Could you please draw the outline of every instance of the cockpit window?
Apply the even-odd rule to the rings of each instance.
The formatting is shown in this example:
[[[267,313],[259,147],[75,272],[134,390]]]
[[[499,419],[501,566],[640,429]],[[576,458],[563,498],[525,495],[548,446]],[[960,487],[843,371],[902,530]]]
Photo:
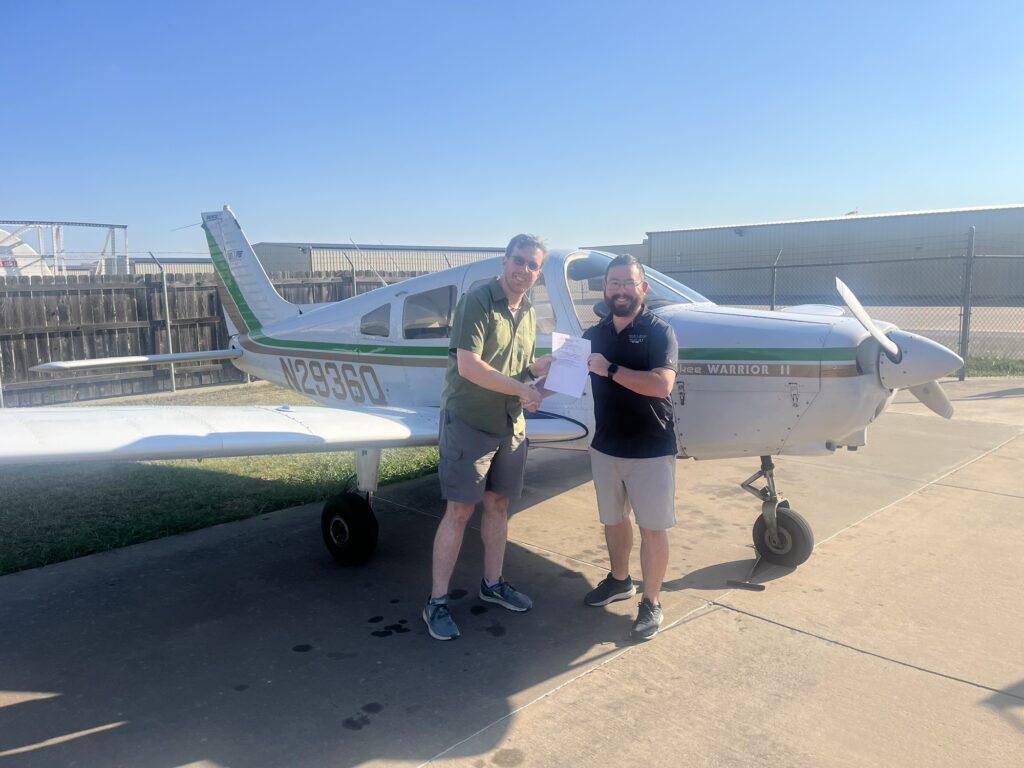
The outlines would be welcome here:
[[[455,305],[456,288],[453,284],[415,294],[406,298],[403,313],[403,334],[405,339],[431,339],[448,337]]]
[[[582,252],[580,256],[566,260],[566,281],[575,311],[583,327],[588,327],[598,318],[607,315],[607,308],[604,302],[603,281],[608,264],[614,256],[601,252]],[[649,287],[645,302],[650,309],[655,310],[661,307],[677,304],[706,303],[708,299],[674,280],[646,266],[644,270]]]
[[[391,304],[386,304],[366,314],[361,318],[360,327],[361,333],[365,335],[388,337],[390,334],[390,314]]]
[[[556,317],[549,293],[542,274],[528,293],[531,302],[534,306],[537,320],[537,333],[542,334],[549,334],[556,328]]]

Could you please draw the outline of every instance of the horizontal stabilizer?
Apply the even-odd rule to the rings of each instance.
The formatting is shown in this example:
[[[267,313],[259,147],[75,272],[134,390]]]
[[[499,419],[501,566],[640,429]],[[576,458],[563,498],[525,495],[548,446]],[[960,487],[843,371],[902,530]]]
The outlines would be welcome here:
[[[211,350],[196,352],[103,358],[87,360],[49,362],[33,366],[30,370],[41,372],[62,372],[127,367],[133,367],[158,364],[184,363],[215,360],[232,360],[241,357],[243,353],[239,350]]]

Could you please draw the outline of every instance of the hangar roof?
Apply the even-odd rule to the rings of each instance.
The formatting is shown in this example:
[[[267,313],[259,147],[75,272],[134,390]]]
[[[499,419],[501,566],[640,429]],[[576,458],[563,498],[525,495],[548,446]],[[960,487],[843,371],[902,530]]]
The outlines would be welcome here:
[[[1017,209],[1024,210],[1024,204],[1010,204],[1006,205],[971,207],[920,211],[868,214],[853,213],[842,216],[808,219],[722,225],[693,227],[674,229],[648,231],[647,235],[680,232],[690,232],[720,229],[730,229],[765,226],[816,223],[913,216]]]

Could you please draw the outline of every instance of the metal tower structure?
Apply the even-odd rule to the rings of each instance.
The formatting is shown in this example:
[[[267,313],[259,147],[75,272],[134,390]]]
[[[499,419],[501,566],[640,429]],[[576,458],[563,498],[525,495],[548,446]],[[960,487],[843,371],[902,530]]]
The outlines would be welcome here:
[[[90,254],[89,260],[95,262],[90,267],[91,271],[100,274],[129,274],[127,225],[79,222],[55,221],[1,220],[0,227],[11,226],[15,227],[4,239],[3,245],[12,247],[25,240],[25,235],[33,231],[37,242],[36,252],[55,275],[67,275],[68,261],[64,245],[64,227],[72,227],[106,229],[107,233],[102,248],[94,255]],[[118,247],[118,233],[120,233],[120,251]]]

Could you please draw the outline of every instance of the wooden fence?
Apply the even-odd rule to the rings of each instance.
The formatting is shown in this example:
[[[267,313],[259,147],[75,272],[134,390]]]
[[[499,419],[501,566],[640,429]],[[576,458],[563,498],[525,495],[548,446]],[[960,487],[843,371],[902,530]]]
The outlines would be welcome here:
[[[0,278],[0,386],[5,406],[30,406],[170,390],[170,366],[154,366],[54,374],[33,372],[29,369],[40,362],[165,353],[169,351],[161,275]],[[227,348],[228,339],[214,274],[178,274],[166,276],[171,325],[173,352],[201,351]],[[297,304],[337,301],[352,295],[353,274],[349,273],[284,273],[271,276],[282,297]],[[176,385],[180,388],[244,381],[245,376],[227,361],[175,365]],[[360,294],[380,285],[376,276],[360,273],[356,277]],[[411,277],[412,273],[390,273],[381,276],[390,283]]]

